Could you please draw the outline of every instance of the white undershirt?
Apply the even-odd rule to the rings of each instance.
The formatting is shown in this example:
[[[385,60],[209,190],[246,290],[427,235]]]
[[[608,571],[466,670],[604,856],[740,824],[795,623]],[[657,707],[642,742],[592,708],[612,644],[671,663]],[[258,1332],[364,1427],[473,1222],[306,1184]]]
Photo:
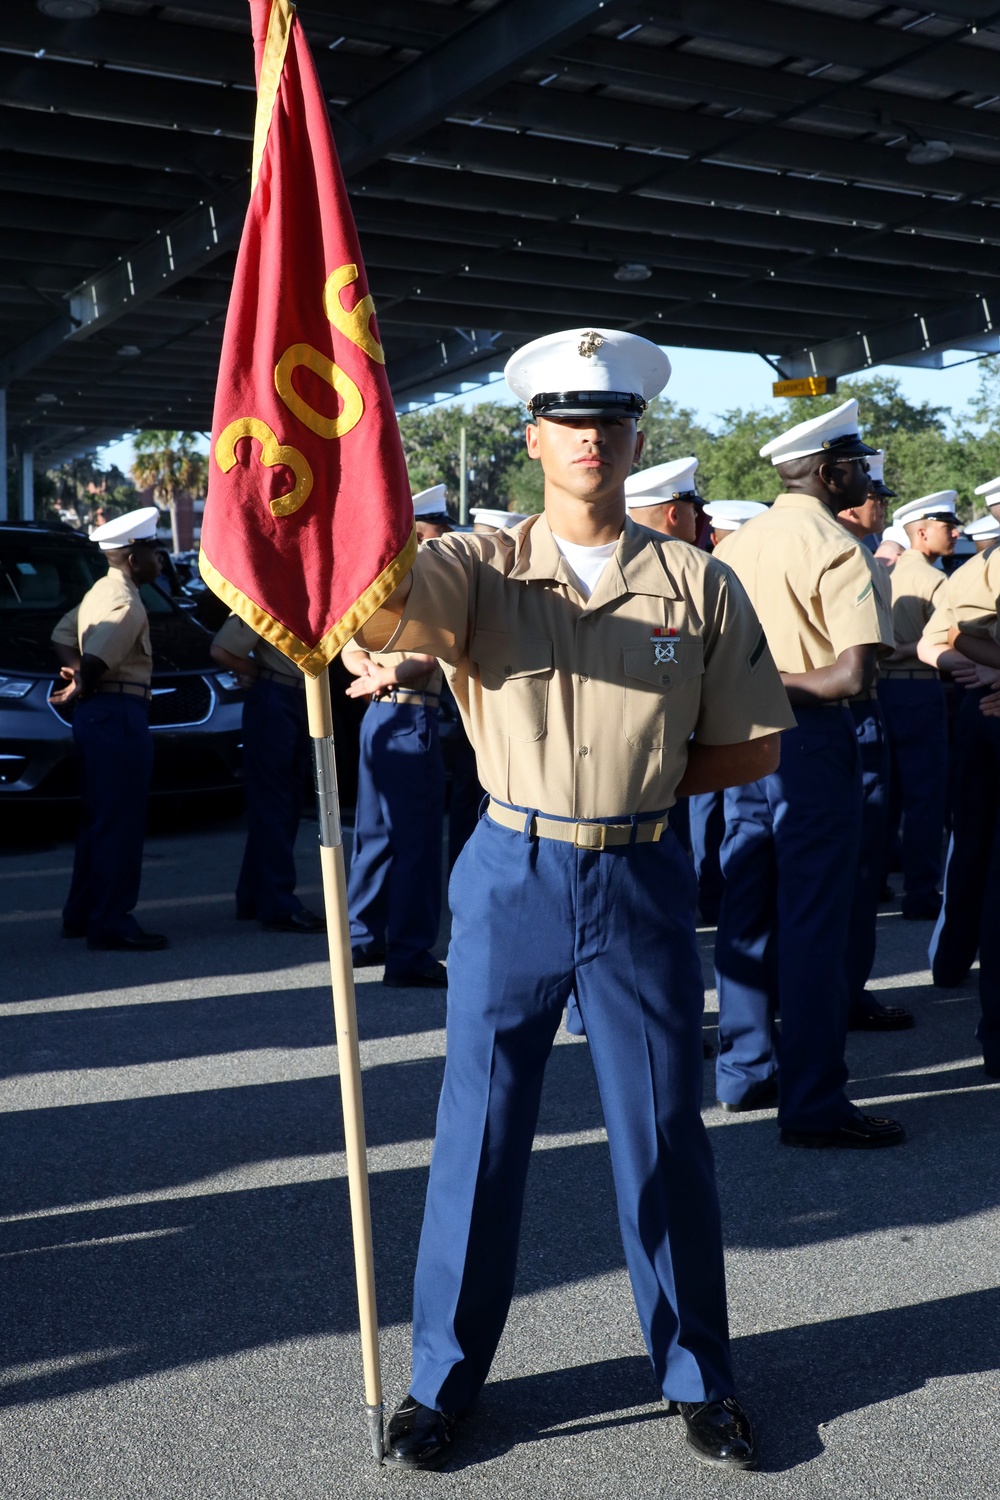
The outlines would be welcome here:
[[[597,585],[608,563],[617,549],[617,540],[597,546],[586,546],[569,543],[552,533],[552,537],[560,554],[568,564],[580,586],[585,598],[589,599]]]

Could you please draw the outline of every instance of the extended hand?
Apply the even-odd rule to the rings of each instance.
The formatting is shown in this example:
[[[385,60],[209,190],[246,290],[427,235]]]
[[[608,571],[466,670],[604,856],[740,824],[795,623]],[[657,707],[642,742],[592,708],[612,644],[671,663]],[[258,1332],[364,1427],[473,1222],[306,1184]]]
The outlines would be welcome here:
[[[55,706],[60,707],[70,702],[81,695],[81,686],[78,670],[64,665],[60,670],[60,675],[68,685],[51,694],[48,701]]]

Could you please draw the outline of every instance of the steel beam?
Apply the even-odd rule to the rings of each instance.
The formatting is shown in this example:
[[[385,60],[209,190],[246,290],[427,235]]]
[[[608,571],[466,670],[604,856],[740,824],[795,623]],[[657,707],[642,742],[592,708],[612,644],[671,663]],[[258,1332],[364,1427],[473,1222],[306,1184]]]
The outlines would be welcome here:
[[[956,307],[933,313],[916,313],[906,319],[819,344],[795,353],[783,355],[778,361],[783,378],[797,378],[813,374],[838,376],[865,370],[881,364],[922,364],[940,368],[942,351],[959,348],[971,348],[991,352],[1000,351],[1000,299],[975,298]]]
[[[344,173],[358,172],[453,113],[469,100],[483,96],[522,71],[530,62],[576,40],[627,7],[631,0],[552,0],[540,7],[535,0],[504,0],[363,96],[333,120]]]

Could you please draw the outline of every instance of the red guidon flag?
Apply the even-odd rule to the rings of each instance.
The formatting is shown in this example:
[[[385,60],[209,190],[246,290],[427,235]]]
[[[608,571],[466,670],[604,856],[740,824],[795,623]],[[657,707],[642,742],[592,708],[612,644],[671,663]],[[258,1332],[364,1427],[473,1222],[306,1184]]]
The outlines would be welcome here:
[[[314,65],[290,0],[249,0],[255,47],[258,95],[249,207],[238,256],[222,351],[214,412],[208,492],[201,536],[201,571],[213,590],[259,634],[314,676],[321,671],[394,589],[412,564],[416,548],[409,482],[358,239]]]

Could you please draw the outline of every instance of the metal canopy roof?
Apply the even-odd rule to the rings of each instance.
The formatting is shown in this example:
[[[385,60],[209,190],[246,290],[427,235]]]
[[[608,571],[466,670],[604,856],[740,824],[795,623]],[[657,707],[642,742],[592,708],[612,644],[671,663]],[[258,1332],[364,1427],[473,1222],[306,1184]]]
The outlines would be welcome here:
[[[662,343],[758,352],[786,374],[843,373],[886,361],[939,362],[942,348],[1000,348],[1000,0],[934,0],[934,11],[848,0],[330,0],[303,0],[298,9],[320,71],[353,203],[395,395],[401,405],[485,379],[518,343],[559,326],[594,323],[633,329]],[[65,21],[43,13],[61,0],[8,0],[0,12],[0,386],[7,386],[10,440],[48,463],[140,427],[207,428],[236,241],[245,209],[254,108],[252,48],[245,0],[102,0],[92,17]],[[951,158],[921,165],[907,158],[924,142],[947,142]]]

